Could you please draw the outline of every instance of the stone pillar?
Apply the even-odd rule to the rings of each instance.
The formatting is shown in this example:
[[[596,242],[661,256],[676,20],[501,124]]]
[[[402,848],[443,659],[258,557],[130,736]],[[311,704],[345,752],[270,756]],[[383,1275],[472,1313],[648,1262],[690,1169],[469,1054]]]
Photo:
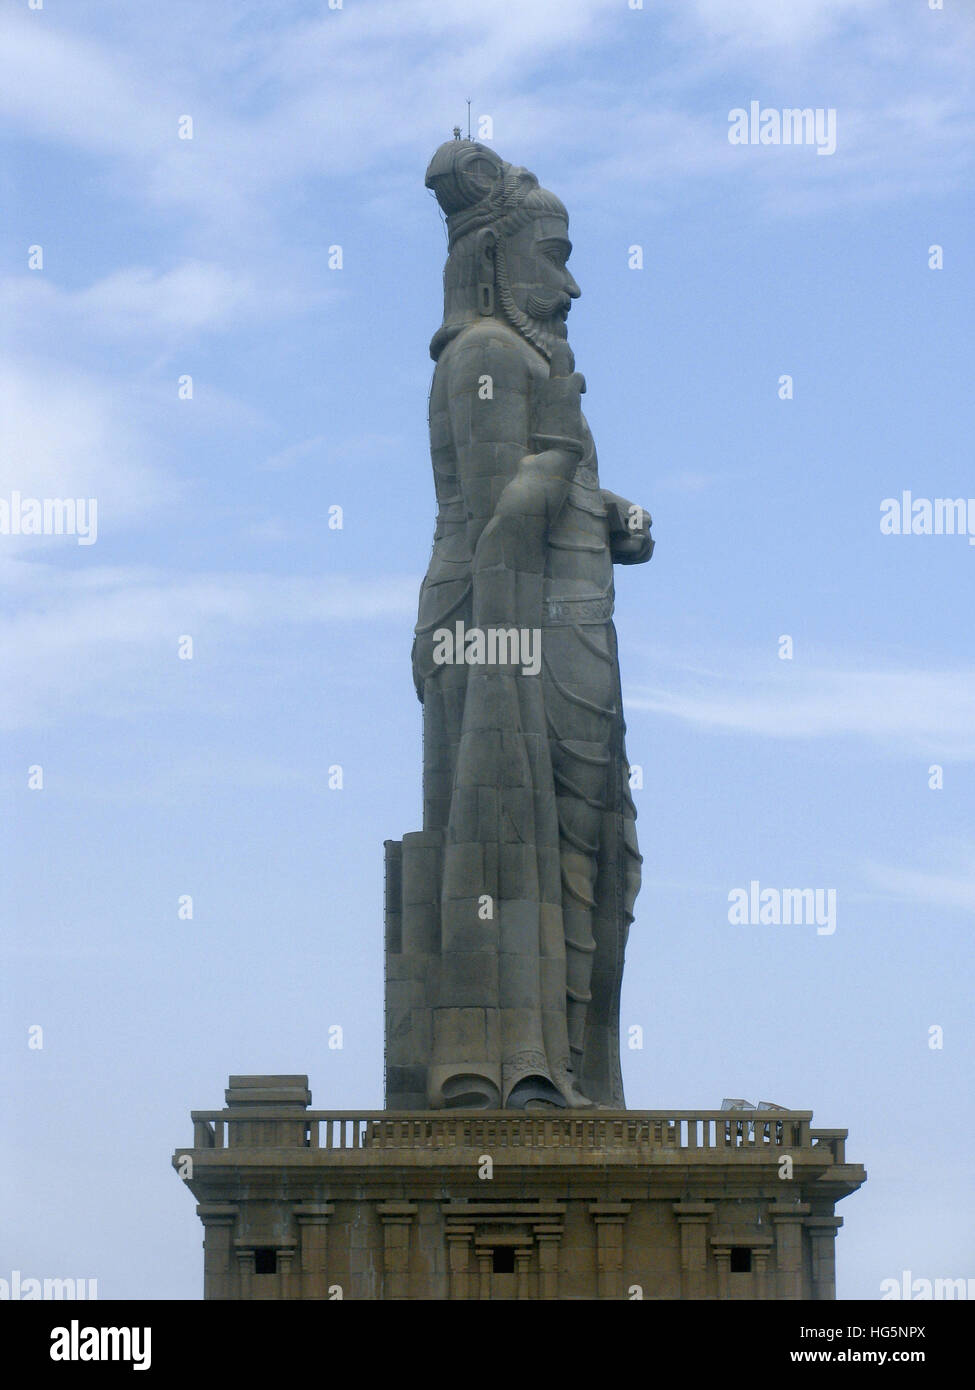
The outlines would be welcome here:
[[[277,1296],[283,1300],[289,1300],[300,1296],[300,1274],[294,1269],[295,1243],[286,1246],[282,1245],[277,1248],[277,1263],[278,1286]]]
[[[488,1250],[480,1250],[477,1255],[479,1268],[479,1299],[488,1300],[491,1296],[492,1264],[492,1253]]]
[[[255,1248],[251,1246],[238,1246],[236,1250],[238,1279],[240,1292],[239,1297],[243,1300],[250,1300],[254,1298],[254,1291],[253,1280],[255,1273]]]
[[[680,1291],[670,1296],[678,1296],[682,1299],[705,1299],[707,1295],[707,1228],[716,1206],[712,1203],[679,1202],[672,1205],[678,1221],[680,1232]]]
[[[558,1296],[558,1251],[562,1233],[561,1225],[551,1227],[535,1227],[535,1233],[538,1245],[539,1284],[538,1297],[543,1300],[556,1300]]]
[[[770,1298],[769,1285],[768,1259],[770,1251],[768,1247],[752,1247],[752,1266],[754,1297],[758,1300],[765,1300]]]
[[[775,1235],[776,1267],[774,1296],[780,1300],[801,1300],[803,1296],[802,1249],[802,1230],[803,1218],[809,1215],[811,1209],[808,1204],[793,1204],[777,1203],[769,1206],[768,1213],[772,1222]]]
[[[331,1203],[304,1203],[294,1206],[294,1215],[297,1223],[300,1255],[300,1292],[294,1296],[310,1300],[328,1299],[327,1256],[327,1223],[335,1208]]]
[[[624,1202],[599,1201],[589,1204],[589,1212],[595,1222],[597,1238],[597,1296],[601,1299],[619,1299],[623,1298],[622,1279],[623,1257],[623,1226],[631,1206]]]
[[[238,1209],[235,1203],[202,1203],[197,1205],[196,1211],[204,1226],[204,1299],[226,1300],[239,1296],[235,1288],[237,1271],[232,1267],[231,1257],[233,1233]]]
[[[470,1257],[474,1226],[449,1224],[447,1230],[449,1274],[449,1299],[454,1300],[469,1300],[471,1296],[471,1272]]]
[[[532,1251],[531,1246],[524,1246],[515,1250],[516,1286],[518,1300],[527,1300],[531,1297],[529,1280]]]
[[[387,1300],[402,1300],[410,1298],[409,1279],[409,1259],[410,1227],[418,1208],[415,1203],[393,1201],[380,1204],[377,1210],[383,1222],[384,1242],[384,1265],[383,1298]]]
[[[421,1111],[427,1108],[427,1074],[432,1043],[433,1013],[429,992],[434,977],[432,963],[439,951],[439,888],[442,878],[441,856],[443,835],[441,831],[423,831],[404,834],[402,842],[386,841],[386,948],[385,952],[386,1084],[386,1109],[392,1111]]]
[[[717,1270],[717,1299],[722,1300],[728,1300],[730,1291],[730,1260],[731,1246],[717,1245],[713,1247]]]
[[[835,1237],[843,1222],[841,1217],[820,1215],[807,1217],[804,1223],[810,1233],[812,1252],[812,1300],[835,1300]]]

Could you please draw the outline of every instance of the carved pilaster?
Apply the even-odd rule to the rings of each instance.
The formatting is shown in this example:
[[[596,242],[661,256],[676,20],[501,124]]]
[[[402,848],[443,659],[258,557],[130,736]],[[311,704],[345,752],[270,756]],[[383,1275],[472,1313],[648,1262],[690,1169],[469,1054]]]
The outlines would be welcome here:
[[[770,1251],[768,1247],[755,1247],[752,1251],[752,1267],[754,1286],[754,1297],[759,1300],[767,1300],[770,1296],[768,1262]]]
[[[410,1298],[409,1279],[410,1228],[418,1208],[415,1203],[394,1201],[380,1204],[377,1211],[383,1222],[384,1246],[384,1265],[383,1298],[387,1300],[404,1300]]]
[[[255,1250],[253,1246],[242,1246],[238,1245],[236,1249],[237,1269],[237,1278],[240,1291],[239,1297],[244,1300],[254,1299],[255,1255]]]
[[[535,1232],[538,1248],[539,1276],[539,1299],[556,1300],[558,1296],[558,1252],[562,1234],[561,1226],[540,1227],[536,1225]]]
[[[300,1283],[300,1274],[294,1267],[296,1251],[294,1245],[278,1248],[277,1253],[278,1297],[283,1300],[289,1300],[298,1295],[297,1291]]]
[[[531,1247],[523,1247],[515,1251],[516,1282],[517,1296],[518,1300],[526,1300],[531,1297],[530,1288],[530,1268],[532,1253]]]
[[[479,1273],[479,1300],[489,1300],[491,1296],[492,1264],[492,1254],[489,1250],[481,1249],[477,1254]]]
[[[232,1265],[231,1257],[233,1233],[237,1217],[238,1207],[233,1203],[202,1203],[197,1205],[196,1211],[204,1226],[204,1299],[230,1299],[240,1296],[236,1288],[236,1271]]]
[[[685,1299],[701,1300],[707,1298],[707,1233],[710,1220],[715,1210],[714,1203],[679,1202],[672,1206],[678,1221],[680,1232],[680,1298]]]
[[[811,1216],[806,1218],[804,1223],[810,1234],[812,1266],[812,1299],[817,1300],[835,1300],[835,1239],[838,1229],[843,1225],[843,1218],[834,1216]]]
[[[713,1249],[716,1264],[717,1278],[717,1299],[722,1300],[728,1300],[730,1292],[730,1263],[731,1249],[730,1245],[715,1245]]]
[[[774,1296],[780,1300],[799,1300],[803,1297],[802,1280],[802,1232],[803,1218],[809,1215],[811,1209],[808,1204],[797,1203],[792,1205],[780,1204],[771,1205],[768,1210],[775,1234],[776,1268]]]
[[[589,1212],[595,1222],[597,1239],[597,1294],[600,1299],[621,1299],[623,1295],[622,1280],[623,1258],[623,1227],[630,1210],[630,1203],[601,1201],[589,1204]]]
[[[471,1244],[474,1233],[474,1225],[448,1224],[447,1229],[449,1282],[449,1296],[451,1300],[468,1300],[471,1296]]]
[[[298,1230],[300,1254],[300,1267],[298,1274],[302,1299],[319,1300],[328,1299],[327,1259],[328,1255],[327,1232],[328,1219],[334,1213],[334,1206],[329,1203],[306,1203],[295,1206],[294,1211]]]

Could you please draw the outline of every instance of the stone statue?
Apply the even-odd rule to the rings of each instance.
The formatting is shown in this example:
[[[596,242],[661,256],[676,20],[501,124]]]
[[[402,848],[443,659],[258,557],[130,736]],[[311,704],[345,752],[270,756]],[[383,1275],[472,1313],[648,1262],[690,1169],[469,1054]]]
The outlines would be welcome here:
[[[615,632],[613,565],[642,563],[652,554],[649,514],[600,486],[594,445],[579,403],[586,386],[567,343],[567,314],[580,291],[569,270],[568,216],[562,203],[529,173],[457,134],[435,153],[425,177],[448,221],[444,322],[430,345],[435,368],[429,406],[430,443],[438,510],[432,554],[420,596],[412,665],[424,728],[424,831],[388,848],[396,872],[387,874],[387,1105],[483,1108],[624,1107],[619,1052],[619,1005],[624,949],[641,876],[626,752]]]

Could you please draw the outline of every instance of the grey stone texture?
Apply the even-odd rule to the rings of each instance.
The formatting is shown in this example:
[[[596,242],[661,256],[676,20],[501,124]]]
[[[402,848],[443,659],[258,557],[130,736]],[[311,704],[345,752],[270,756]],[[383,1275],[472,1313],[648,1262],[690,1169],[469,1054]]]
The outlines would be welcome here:
[[[194,1142],[172,1158],[204,1225],[204,1298],[314,1300],[833,1299],[836,1203],[866,1181],[863,1167],[846,1162],[843,1130],[813,1130],[804,1111],[626,1112],[620,1077],[618,1011],[624,947],[641,876],[626,758],[613,611],[613,566],[650,558],[649,518],[600,486],[595,450],[579,405],[584,386],[566,345],[564,311],[579,290],[565,268],[568,220],[558,199],[475,143],[456,140],[437,151],[426,179],[449,218],[444,325],[434,338],[430,430],[438,513],[433,553],[421,595],[412,667],[424,714],[424,829],[386,844],[386,1111],[311,1111],[307,1076],[231,1076],[224,1110],[193,1112]],[[438,663],[438,630],[459,624],[541,632],[539,672],[507,650],[495,664]]]
[[[505,1111],[333,1112],[308,1110],[307,1077],[232,1078],[226,1110],[194,1113],[194,1147],[177,1150],[172,1163],[195,1196],[205,1230],[204,1295],[206,1299],[359,1300],[577,1299],[828,1300],[835,1298],[835,1204],[866,1180],[863,1168],[845,1160],[845,1131],[812,1129],[810,1112],[769,1112]],[[782,1180],[782,1156],[791,1158],[791,1178]],[[276,1098],[254,1103],[261,1090]]]
[[[601,487],[595,447],[579,403],[586,386],[567,343],[566,315],[580,291],[568,269],[568,217],[561,202],[528,173],[474,142],[454,139],[436,151],[425,178],[447,216],[449,252],[444,274],[445,318],[430,347],[436,364],[429,406],[430,442],[437,510],[432,557],[421,589],[412,669],[424,719],[424,830],[386,845],[386,1108],[622,1108],[618,1013],[624,951],[640,876],[613,621],[614,564],[641,563],[652,553],[648,513]],[[524,647],[490,646],[496,633],[527,634],[533,662]],[[485,635],[484,653],[462,641],[471,632]],[[473,654],[475,661],[444,660],[445,654]]]

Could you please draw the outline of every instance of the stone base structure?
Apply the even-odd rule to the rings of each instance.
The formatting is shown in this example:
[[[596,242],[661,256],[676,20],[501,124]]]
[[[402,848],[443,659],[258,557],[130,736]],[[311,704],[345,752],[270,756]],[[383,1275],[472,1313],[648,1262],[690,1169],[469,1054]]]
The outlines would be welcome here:
[[[205,1299],[363,1300],[594,1299],[829,1300],[835,1298],[834,1241],[841,1222],[834,1205],[866,1181],[863,1166],[846,1163],[844,1130],[813,1130],[808,1111],[591,1112],[427,1111],[409,1113],[313,1111],[306,1076],[231,1077],[223,1111],[193,1112],[194,1146],[177,1150],[172,1164],[196,1197],[205,1232]]]

